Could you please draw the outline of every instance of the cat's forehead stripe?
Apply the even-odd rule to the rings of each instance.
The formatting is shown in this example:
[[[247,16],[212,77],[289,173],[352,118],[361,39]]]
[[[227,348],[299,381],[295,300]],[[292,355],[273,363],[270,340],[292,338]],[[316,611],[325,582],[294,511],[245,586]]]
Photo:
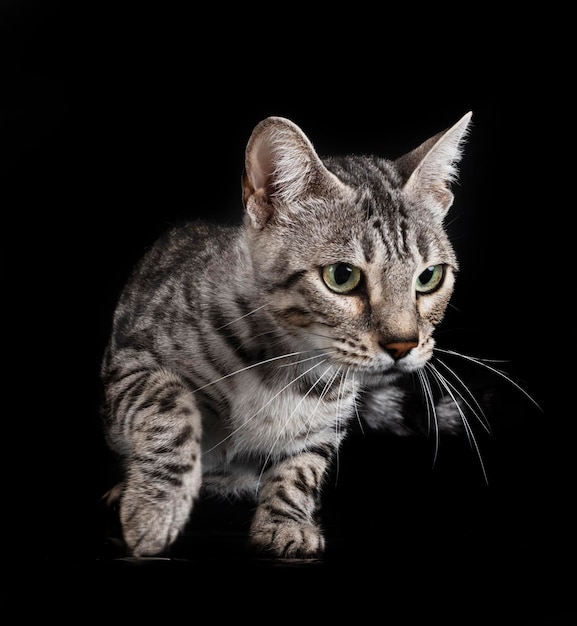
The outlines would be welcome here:
[[[367,234],[369,233],[364,233],[361,240],[361,245],[362,249],[366,262],[370,262],[373,260],[374,250],[374,242],[372,238]]]
[[[420,255],[424,259],[428,259],[429,257],[431,246],[431,242],[429,237],[425,236],[425,234],[422,230],[418,230],[416,237],[416,245]]]
[[[393,163],[381,158],[370,156],[350,156],[336,159],[328,159],[326,164],[328,168],[344,182],[357,190],[357,204],[359,211],[365,214],[367,222],[376,230],[389,255],[403,256],[409,254],[410,248],[407,237],[411,230],[412,220],[400,192],[402,180]],[[361,242],[367,261],[373,256],[373,251],[365,235]]]
[[[342,181],[353,188],[372,188],[381,192],[387,189],[399,189],[402,184],[402,180],[391,161],[373,156],[349,156],[345,157],[335,157],[324,159],[325,166]]]

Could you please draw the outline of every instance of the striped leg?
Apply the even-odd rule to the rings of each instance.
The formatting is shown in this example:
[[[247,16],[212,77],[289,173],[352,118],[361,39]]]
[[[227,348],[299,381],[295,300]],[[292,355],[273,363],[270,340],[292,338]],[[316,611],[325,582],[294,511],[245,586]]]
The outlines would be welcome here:
[[[251,527],[251,544],[257,551],[274,557],[295,558],[310,558],[321,555],[324,550],[325,542],[322,530],[315,520],[323,479],[329,464],[329,459],[326,454],[315,452],[307,452],[283,461],[270,470],[259,495],[259,503]]]
[[[200,447],[201,431],[201,416],[195,401],[185,383],[171,372],[154,371],[134,383],[138,385],[135,403],[126,407],[124,421],[119,423],[126,434],[130,452],[125,461],[126,473],[120,501],[120,517],[124,539],[133,555],[138,556],[159,554],[175,540],[186,524],[201,483]],[[125,398],[130,396],[130,390],[125,388]],[[116,429],[117,434],[120,426],[117,420]]]

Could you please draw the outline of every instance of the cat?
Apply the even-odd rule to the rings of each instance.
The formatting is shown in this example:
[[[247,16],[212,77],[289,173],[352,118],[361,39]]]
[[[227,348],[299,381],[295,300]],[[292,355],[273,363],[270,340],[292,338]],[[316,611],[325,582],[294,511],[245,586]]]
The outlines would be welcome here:
[[[227,226],[195,221],[171,229],[141,258],[119,298],[101,367],[104,394],[103,421],[108,446],[119,458],[124,480],[109,493],[109,500],[117,500],[123,539],[131,556],[162,555],[181,534],[203,492],[255,501],[248,542],[257,554],[279,558],[314,558],[326,551],[319,507],[324,481],[351,423],[362,418],[369,426],[405,432],[403,379],[426,368],[436,347],[433,332],[443,318],[453,292],[458,262],[443,222],[454,200],[452,188],[471,125],[472,112],[467,113],[453,125],[395,160],[363,155],[320,157],[302,129],[289,119],[270,116],[257,124],[248,140],[242,186],[244,211],[239,223]],[[434,415],[437,427],[453,430],[464,426],[453,397],[439,402]]]

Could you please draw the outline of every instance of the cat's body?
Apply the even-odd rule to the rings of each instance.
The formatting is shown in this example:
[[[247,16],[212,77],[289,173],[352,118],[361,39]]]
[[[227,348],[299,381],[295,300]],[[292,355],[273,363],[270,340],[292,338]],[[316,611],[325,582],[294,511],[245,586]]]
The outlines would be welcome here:
[[[256,127],[247,146],[244,185],[245,218],[242,225],[225,227],[195,223],[171,230],[149,251],[134,272],[118,303],[111,339],[101,368],[106,394],[105,420],[109,444],[121,457],[126,476],[119,490],[122,531],[129,550],[136,555],[155,555],[169,547],[183,529],[202,490],[224,495],[255,498],[257,504],[251,528],[251,545],[271,556],[308,557],[323,553],[324,539],[317,510],[324,480],[351,421],[360,415],[375,425],[402,421],[402,392],[396,383],[406,374],[423,369],[433,352],[432,332],[442,318],[452,292],[457,261],[442,222],[452,202],[451,185],[470,118],[468,113],[456,125],[394,162],[375,157],[353,156],[321,160],[299,127],[282,118],[267,118]]]

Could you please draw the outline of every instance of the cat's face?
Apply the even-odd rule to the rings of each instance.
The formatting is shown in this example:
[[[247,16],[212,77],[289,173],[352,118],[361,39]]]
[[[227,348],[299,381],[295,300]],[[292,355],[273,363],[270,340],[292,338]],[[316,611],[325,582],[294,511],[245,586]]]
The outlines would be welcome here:
[[[292,211],[290,217],[272,218],[265,227],[254,232],[252,242],[255,276],[268,312],[295,340],[297,349],[321,349],[335,364],[368,374],[413,370],[423,366],[431,356],[434,343],[432,332],[443,316],[453,290],[456,259],[440,220],[424,208],[414,203],[388,181],[384,170],[381,178],[354,188],[351,180],[336,194],[302,203],[299,210]],[[349,170],[374,170],[378,161],[357,157],[332,164],[337,174],[344,166]]]
[[[432,355],[434,329],[441,321],[452,293],[457,262],[442,222],[453,200],[450,184],[456,175],[455,163],[460,159],[460,146],[471,118],[468,113],[456,124],[395,161],[374,157],[351,156],[321,160],[306,136],[295,124],[282,118],[267,118],[256,127],[247,146],[244,194],[248,239],[254,266],[254,276],[261,304],[296,343],[297,350],[321,350],[336,364],[368,375],[409,371],[422,367]]]

